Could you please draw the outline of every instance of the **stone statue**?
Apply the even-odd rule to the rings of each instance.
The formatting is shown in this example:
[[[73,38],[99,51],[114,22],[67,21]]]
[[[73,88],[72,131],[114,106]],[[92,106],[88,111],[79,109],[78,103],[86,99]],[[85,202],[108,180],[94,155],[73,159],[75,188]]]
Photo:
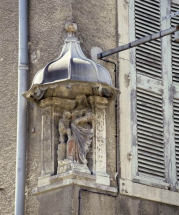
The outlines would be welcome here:
[[[76,106],[71,112],[67,111],[64,112],[62,119],[60,119],[59,124],[60,141],[62,144],[67,143],[66,157],[68,160],[75,161],[78,163],[86,165],[87,163],[86,156],[89,150],[89,148],[92,142],[93,133],[92,124],[93,119],[94,120],[95,116],[92,111],[87,101],[86,96],[82,95],[78,95],[76,99]]]
[[[82,95],[78,95],[76,99],[76,107],[72,112],[72,121],[71,125],[72,133],[72,137],[75,142],[76,153],[75,154],[75,160],[80,163],[86,165],[87,163],[86,156],[89,150],[89,148],[91,144],[93,135],[92,122],[94,120],[95,116],[92,112],[91,108],[89,106],[87,101],[86,96]],[[67,152],[68,154],[68,150],[67,148]]]
[[[71,130],[70,126],[71,118],[71,113],[69,111],[65,111],[63,114],[62,120],[61,118],[59,121],[59,132],[60,136],[59,140],[61,144],[65,143],[66,141],[66,139],[70,139],[71,137]]]

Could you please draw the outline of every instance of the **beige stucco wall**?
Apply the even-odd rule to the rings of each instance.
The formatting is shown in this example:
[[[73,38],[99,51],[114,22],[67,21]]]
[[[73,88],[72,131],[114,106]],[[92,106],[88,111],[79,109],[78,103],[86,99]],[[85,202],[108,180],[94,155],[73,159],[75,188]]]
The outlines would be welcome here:
[[[116,12],[117,8],[116,4],[116,0],[108,0],[104,1],[100,0],[75,0],[56,0],[48,1],[44,0],[40,1],[30,0],[29,3],[29,64],[29,87],[36,72],[47,64],[51,60],[55,59],[60,53],[66,33],[64,29],[65,22],[73,19],[78,25],[78,31],[77,35],[81,43],[82,48],[87,57],[90,57],[90,51],[92,47],[97,46],[105,50],[116,46],[118,37],[117,33]],[[14,213],[15,179],[16,138],[16,125],[17,117],[16,112],[17,108],[17,75],[18,53],[18,1],[14,0],[1,0],[0,13],[0,77],[1,81],[0,88],[1,95],[0,112],[0,177],[0,214],[5,215],[10,215]],[[179,211],[177,207],[155,203],[148,201],[135,198],[122,196],[120,195],[116,198],[96,194],[82,193],[82,214],[131,215],[161,215],[165,214],[178,215]],[[34,104],[28,102],[28,130],[27,143],[26,196],[26,215],[37,215],[39,204],[35,196],[31,194],[33,188],[37,186],[37,179],[40,175],[41,168],[40,151],[40,140],[41,124],[40,109]],[[115,172],[115,132],[114,103],[111,103],[107,110],[107,171],[113,180]],[[71,214],[77,214],[78,208],[78,188],[74,188],[72,199],[75,206],[70,207]],[[64,207],[68,207],[68,203],[64,197],[71,191],[68,187],[65,192],[61,190],[55,199],[57,205],[60,200],[62,194],[63,197]],[[114,81],[113,66],[103,62],[99,62],[108,69]],[[116,61],[116,56],[112,56],[111,59]],[[111,181],[112,186],[116,185],[115,181]],[[63,210],[63,214],[67,214],[66,210]],[[124,0],[118,0],[123,4]],[[35,130],[34,134],[32,131],[33,127]],[[122,8],[127,11],[127,7]],[[61,213],[59,208],[59,215]]]
[[[16,125],[17,121],[16,117],[17,107],[17,81],[18,47],[18,1],[2,0],[0,8],[0,72],[0,91],[1,95],[0,110],[0,214],[13,214],[14,208],[15,182],[15,176],[16,144]]]

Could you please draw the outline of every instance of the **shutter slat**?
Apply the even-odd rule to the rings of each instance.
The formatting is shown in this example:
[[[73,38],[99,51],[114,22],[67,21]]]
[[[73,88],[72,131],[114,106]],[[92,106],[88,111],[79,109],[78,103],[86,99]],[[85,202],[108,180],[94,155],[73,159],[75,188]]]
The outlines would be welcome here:
[[[149,5],[147,1],[139,1],[141,0],[138,1],[136,0],[136,4],[142,5],[146,6],[145,5],[147,6],[146,10],[147,9],[151,8],[154,9],[154,12],[158,12],[158,7],[157,7],[157,11],[156,9],[156,5],[157,6],[159,6],[155,4],[155,5],[151,4],[151,1]]]
[[[179,107],[175,105],[174,108],[174,110],[177,110],[175,112],[177,113],[178,110],[178,114],[179,112]]]
[[[163,138],[159,135],[156,134],[151,131],[152,132],[147,131],[140,129],[142,130],[138,129],[138,133],[143,134],[147,135],[146,136],[147,139],[149,135],[149,137],[157,138],[161,140],[163,140]]]
[[[152,21],[153,20],[157,22],[159,22],[159,18],[153,16],[153,17],[149,14],[151,13],[144,13],[142,14],[143,16],[144,17],[150,21],[151,20]],[[136,9],[135,14],[141,17],[141,11],[143,10],[137,10]]]
[[[142,140],[138,138],[138,145],[148,148],[152,149],[157,151],[164,152],[164,149],[162,147],[158,147],[158,146],[156,143],[157,146],[154,146],[154,142],[152,145],[150,142],[146,141],[145,142]]]
[[[179,67],[177,66],[179,66],[179,62],[175,61],[177,62],[173,61],[172,65],[175,66]]]
[[[147,165],[140,163],[139,162],[140,167],[138,168],[143,167],[147,168],[146,169],[146,170],[151,171],[152,170],[156,170],[157,173],[161,173],[160,172],[164,173],[166,171],[162,168],[153,167],[152,165]],[[148,167],[149,167],[149,168],[148,169]]]
[[[154,117],[153,120],[161,119],[162,121],[163,117],[162,119],[162,114],[161,116],[159,115],[154,114],[149,112],[150,108],[149,111],[147,108],[141,107],[143,108],[138,107],[138,113],[144,114],[148,116]]]
[[[179,136],[179,131],[178,133],[175,127],[175,131],[176,139],[178,137],[179,139],[178,134]]]
[[[174,114],[174,119],[179,119],[179,116],[175,115]],[[177,113],[176,111],[175,114]]]
[[[143,53],[137,52],[136,54],[137,60],[146,60],[146,56],[148,61],[148,62],[152,63],[156,65],[158,65],[156,66],[161,68],[161,62],[159,62],[156,58],[156,57],[152,59],[151,57],[150,59],[150,55]]]
[[[150,34],[148,35],[153,34],[154,31],[152,30],[155,30],[157,33],[158,29],[157,28],[155,29],[151,29],[153,28],[148,27],[145,25],[138,22],[136,25],[136,34],[139,30],[139,34],[140,32],[144,32],[146,35]],[[153,43],[148,43],[151,44]],[[137,20],[136,21],[137,23]]]
[[[153,1],[149,0],[146,0],[144,1],[150,3],[150,5],[156,5],[154,6],[159,7],[159,2],[161,1],[157,0]],[[141,3],[141,0],[137,0],[135,1]]]
[[[142,63],[146,63],[144,64],[151,67],[152,65],[154,68],[159,70],[159,73],[161,69],[161,65],[158,65],[153,62],[151,62],[145,59],[137,58],[137,62]]]
[[[176,4],[172,4],[171,12],[172,11],[173,12],[177,12],[175,11],[179,10],[179,6]]]
[[[150,123],[148,123],[148,121],[143,119],[141,120],[142,119],[137,119],[138,123],[138,125],[140,125],[144,126],[144,128],[141,129],[145,129],[145,127],[146,125],[146,131],[147,129],[147,128],[151,128],[152,132],[156,133],[155,132],[158,134],[162,134],[160,133],[163,132],[163,128],[159,127],[154,124],[153,125]],[[140,126],[137,127],[140,129]]]
[[[157,75],[157,73],[150,70],[150,71],[144,68],[140,67],[136,67],[137,71],[136,69],[137,73],[147,76],[149,76],[153,75],[153,78],[160,78],[161,76],[161,75],[159,72]]]
[[[178,128],[179,125],[178,124],[173,126],[175,126],[175,130],[177,134],[178,133],[179,135],[179,126]]]
[[[161,63],[160,58],[161,60],[161,53],[152,52],[152,53],[151,55],[151,50],[149,50],[141,45],[138,47],[137,48],[136,53],[138,53],[140,51],[141,56],[145,56],[141,53],[147,54],[147,53],[151,56],[149,57],[157,60],[158,58],[159,63]]]
[[[148,126],[148,125],[144,123],[138,122],[137,129],[138,127],[138,130],[142,131],[146,132],[145,131],[149,133],[150,134],[155,135],[155,134],[160,136],[160,134],[161,136],[163,132],[157,131],[157,129],[155,130],[151,128],[153,126]]]
[[[179,70],[178,65],[172,65],[172,69],[178,71]]]
[[[141,26],[145,26],[145,29],[147,29],[151,30],[151,28],[153,33],[153,29],[157,29],[155,30],[158,31],[159,26],[156,25],[157,22],[154,23],[156,24],[154,24],[150,22],[149,21],[147,27],[146,24],[147,19],[145,18],[140,19],[142,18],[138,16],[135,16],[135,19],[138,25],[140,22]]]
[[[146,18],[144,15],[142,19],[143,21],[147,21],[149,23],[152,25],[157,26],[158,24],[158,20],[155,20],[151,19],[150,22],[149,22],[149,18]],[[135,14],[135,18],[136,20],[139,19],[140,21],[141,16],[137,14]]]
[[[164,162],[162,160],[158,160],[154,158],[149,157],[142,155],[139,154],[138,157],[139,158],[146,160],[153,161],[153,162],[158,163],[164,165]]]
[[[157,98],[160,103],[162,103],[162,100],[161,95],[155,94],[149,91],[147,91],[147,92],[142,89],[138,88],[137,90],[137,94],[141,93],[141,96],[143,93],[144,96],[152,100],[154,99],[152,98]]]
[[[163,179],[164,177],[164,172],[163,174],[156,171],[153,171],[146,168],[141,168],[140,166],[139,171],[142,172],[148,173],[148,175],[161,176]],[[146,167],[145,165],[144,167]]]
[[[160,14],[151,13],[153,12],[151,11],[147,11],[147,8],[143,6],[142,7],[139,3],[138,5],[135,6],[139,6],[134,8],[138,8],[136,10],[139,14],[141,12],[146,15],[150,15],[151,18],[152,16],[159,19],[160,21]]]
[[[163,165],[158,164],[155,162],[151,162],[144,159],[139,159],[141,158],[138,159],[139,163],[143,164],[143,165],[147,164],[147,167],[149,165],[155,167],[153,168],[158,167],[159,169],[159,171],[164,172]],[[138,165],[142,166],[140,164]]]
[[[152,43],[147,42],[149,43],[143,44],[141,44],[140,47],[142,47],[146,50],[149,50],[151,54],[152,55],[159,54],[161,57],[161,50],[156,47],[156,46],[150,44]],[[135,48],[138,49],[138,48],[139,47]],[[160,61],[161,63],[161,58]]]
[[[145,137],[147,136],[140,133],[138,133],[138,138],[143,138],[147,140],[145,141],[152,141],[155,145],[155,143],[158,144],[163,144],[165,143],[161,140],[156,138],[148,137],[150,136]]]
[[[160,102],[156,97],[156,99],[152,97],[152,98],[149,99],[149,97],[139,93],[137,94],[138,96],[138,101],[144,101],[141,103],[145,102],[152,105],[155,109],[155,106],[157,109],[157,106],[162,107],[162,103],[160,103]]]
[[[137,117],[144,117],[144,118],[154,122],[156,122],[160,124],[163,124],[163,120],[155,118],[155,119],[150,116],[146,115],[145,115],[144,111],[142,115],[139,111],[137,114]]]
[[[164,163],[163,158],[159,156],[146,151],[140,151],[139,150],[138,155],[145,155],[146,156],[145,159],[148,158],[148,159],[153,158],[159,162],[163,162],[164,165]]]
[[[160,122],[158,123],[150,119],[146,119],[146,117],[144,116],[141,117],[137,116],[137,120],[140,121],[151,124],[152,125],[162,128],[163,128],[162,123]],[[162,131],[164,130],[162,129],[161,129]],[[178,130],[179,130],[179,129],[178,128]]]
[[[162,114],[159,110],[161,109],[157,108],[155,110],[155,107],[146,103],[146,105],[144,102],[138,101],[137,104],[141,106],[139,107],[145,110],[147,110],[154,114],[158,115],[162,115]]]
[[[138,147],[139,150],[144,151],[149,153],[150,152],[152,154],[154,154],[158,156],[159,158],[161,156],[162,158],[163,154],[163,153],[153,149],[148,148],[144,146],[144,147],[140,145]]]

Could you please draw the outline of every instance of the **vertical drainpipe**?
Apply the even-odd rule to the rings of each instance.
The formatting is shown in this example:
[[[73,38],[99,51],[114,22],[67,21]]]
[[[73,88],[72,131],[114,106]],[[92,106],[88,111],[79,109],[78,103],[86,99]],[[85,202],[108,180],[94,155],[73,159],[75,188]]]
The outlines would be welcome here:
[[[25,99],[22,95],[23,92],[27,91],[28,64],[28,0],[19,0],[19,44],[18,67],[18,96],[17,129],[17,143],[16,166],[16,176],[15,199],[15,215],[24,215],[25,190],[25,180],[26,160],[26,134],[27,124],[26,126],[27,103]]]

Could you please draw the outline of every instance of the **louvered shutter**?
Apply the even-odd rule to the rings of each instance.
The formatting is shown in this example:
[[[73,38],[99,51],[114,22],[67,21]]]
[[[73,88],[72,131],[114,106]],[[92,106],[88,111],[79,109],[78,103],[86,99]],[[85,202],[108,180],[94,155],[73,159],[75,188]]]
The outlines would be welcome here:
[[[165,178],[164,152],[164,141],[163,118],[163,109],[162,95],[161,95],[138,88],[137,91],[137,129],[138,151],[138,173],[140,174],[153,176],[164,180]]]
[[[174,40],[174,36],[173,34],[171,38],[172,44],[172,76],[174,93],[173,104],[173,111],[174,127],[175,145],[175,155],[176,161],[175,159],[176,167],[176,175],[177,185],[179,188],[179,43],[175,42]],[[179,17],[177,16],[171,18],[171,26],[173,27],[179,24]],[[179,11],[179,4],[173,4],[172,2],[171,7],[171,12],[173,13]]]
[[[161,39],[149,42],[136,48],[135,54],[136,70],[136,100],[137,98],[136,107],[136,122],[137,126],[136,128],[137,136],[136,163],[137,161],[136,170],[136,175],[140,178],[152,178],[161,181],[165,182],[165,155],[164,132],[163,123],[164,125],[163,106],[163,95],[160,91],[161,87],[162,71]],[[160,21],[161,17],[160,2],[159,0],[154,1],[146,0],[135,0],[135,39],[138,39],[147,35],[160,31]]]
[[[156,0],[157,1],[145,0],[146,1],[140,0],[135,0],[135,29],[136,39],[138,39],[147,35],[160,31],[160,1]],[[161,39],[157,39],[159,40],[152,41],[136,48],[136,65],[137,73],[148,76],[154,78],[161,78]]]
[[[152,41],[138,47],[133,51],[131,56],[135,56],[135,69],[133,69],[132,82],[132,95],[131,99],[132,109],[132,135],[133,133],[132,148],[136,166],[133,164],[133,171],[134,181],[150,184],[157,184],[169,189],[175,190],[177,184],[179,186],[179,61],[179,43],[174,42],[174,36],[169,36],[153,41]],[[170,21],[170,19],[162,21],[162,17],[170,13],[170,8],[172,13],[173,12],[179,11],[179,4],[172,4],[167,0],[157,0],[153,1],[147,0],[134,0],[134,9],[135,39],[138,39],[147,35],[164,30],[170,27],[179,24],[179,17],[173,17]],[[133,99],[135,94],[136,100]]]

